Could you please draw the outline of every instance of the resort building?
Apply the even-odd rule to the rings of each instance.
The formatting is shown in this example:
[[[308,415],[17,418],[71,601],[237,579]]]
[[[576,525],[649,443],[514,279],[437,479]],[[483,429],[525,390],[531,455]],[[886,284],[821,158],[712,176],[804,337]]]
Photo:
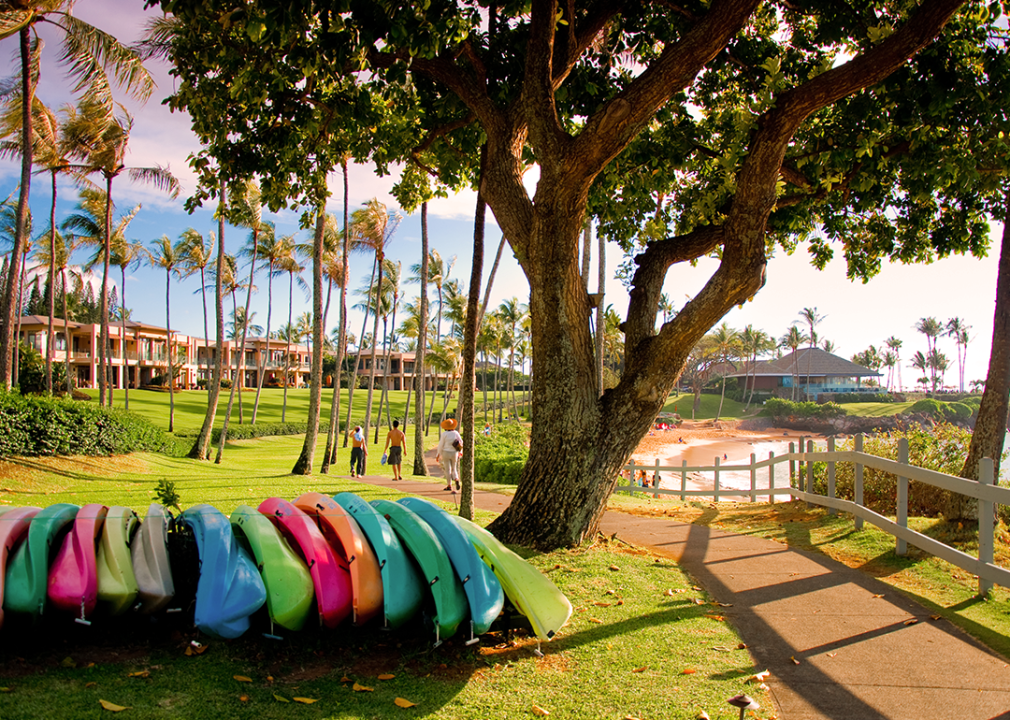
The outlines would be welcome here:
[[[375,360],[376,366],[375,380],[376,386],[386,386],[387,381],[389,390],[405,390],[411,386],[416,360],[415,352],[407,352],[395,351],[389,353],[388,362],[385,354],[381,348],[377,348]],[[371,348],[363,348],[358,351],[349,352],[347,369],[351,368],[354,361],[360,357],[358,369],[358,375],[367,377],[371,368]],[[449,373],[432,373],[430,366],[426,373],[423,389],[431,391],[436,383],[442,383],[451,378]]]
[[[849,361],[818,348],[803,348],[777,359],[739,364],[727,374],[726,378],[737,378],[740,387],[750,390],[753,386],[755,393],[767,393],[777,397],[790,397],[795,384],[799,398],[817,401],[831,399],[823,396],[839,393],[869,393],[880,392],[879,383],[868,384],[867,380],[881,378],[881,373]]]
[[[156,378],[169,374],[168,329],[127,319],[123,326],[118,322],[109,323],[112,387],[121,388],[128,384],[132,388],[153,384]],[[291,343],[289,355],[287,342],[271,339],[268,354],[266,338],[247,338],[245,357],[239,357],[239,341],[229,340],[224,343],[224,376],[232,381],[241,375],[244,387],[257,387],[260,372],[264,373],[264,386],[281,385],[286,369],[292,385],[308,385],[311,367],[311,352],[309,346]],[[54,318],[54,362],[64,364],[69,353],[71,375],[78,387],[96,387],[100,325],[66,322],[61,318]],[[179,388],[196,388],[198,380],[210,379],[216,356],[216,342],[173,332],[171,355],[179,370],[176,382]],[[20,339],[45,355],[49,317],[35,315],[20,317]],[[68,350],[66,334],[68,328],[70,337]]]

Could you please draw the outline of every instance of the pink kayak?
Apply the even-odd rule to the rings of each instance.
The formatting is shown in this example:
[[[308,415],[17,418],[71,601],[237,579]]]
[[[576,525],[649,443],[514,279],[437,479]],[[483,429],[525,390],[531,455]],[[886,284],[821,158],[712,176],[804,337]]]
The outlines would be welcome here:
[[[4,579],[6,575],[7,560],[9,555],[27,534],[32,520],[41,509],[36,507],[20,507],[7,509],[0,517],[0,626],[2,626],[3,618],[2,603],[3,599]]]
[[[329,496],[310,491],[294,499],[294,505],[316,519],[320,529],[335,551],[347,561],[351,576],[353,599],[353,623],[360,626],[381,613],[384,607],[381,570],[375,554],[367,538],[354,518]]]
[[[96,551],[108,510],[106,506],[96,503],[84,505],[78,512],[72,528],[65,537],[56,557],[49,570],[48,581],[48,597],[54,608],[75,615],[77,620],[87,623],[87,616],[93,612],[97,603],[98,581]]]
[[[350,572],[347,561],[334,552],[318,527],[314,519],[288,501],[278,498],[268,498],[259,505],[258,510],[271,519],[291,546],[298,552],[308,567],[314,585],[320,622],[327,627],[333,628],[350,615],[352,608],[352,588]]]

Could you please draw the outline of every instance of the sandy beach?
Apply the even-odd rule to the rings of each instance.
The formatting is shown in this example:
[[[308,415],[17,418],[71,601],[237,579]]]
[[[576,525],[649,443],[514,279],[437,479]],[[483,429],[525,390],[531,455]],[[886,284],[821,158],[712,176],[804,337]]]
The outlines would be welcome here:
[[[789,442],[797,443],[801,437],[818,438],[814,434],[774,428],[758,431],[738,429],[736,421],[684,421],[680,428],[653,431],[642,440],[632,457],[636,464],[653,466],[658,459],[660,466],[681,466],[685,460],[689,467],[713,466],[717,457],[723,467],[750,463],[750,455],[755,453],[757,461],[767,459],[770,451],[780,455],[788,451]],[[720,487],[743,489],[749,488],[750,477],[748,471],[729,471],[720,473]],[[704,490],[712,488],[713,480],[689,476],[687,489]],[[675,489],[680,487],[679,475],[661,471],[661,487]],[[767,471],[761,471],[758,480],[758,487],[768,488]],[[777,473],[776,487],[786,485],[786,480],[779,481]],[[779,468],[784,473],[786,468]]]

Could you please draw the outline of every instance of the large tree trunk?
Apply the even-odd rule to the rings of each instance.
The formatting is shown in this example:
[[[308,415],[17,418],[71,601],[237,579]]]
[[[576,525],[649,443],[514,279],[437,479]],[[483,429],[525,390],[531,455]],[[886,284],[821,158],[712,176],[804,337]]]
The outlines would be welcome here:
[[[473,521],[474,511],[473,485],[474,481],[474,402],[476,349],[480,316],[480,288],[483,270],[484,238],[486,203],[478,188],[474,227],[471,276],[467,301],[467,311],[464,320],[464,332],[462,354],[462,372],[457,420],[462,437],[464,450],[460,459],[460,478],[462,486],[459,515]],[[487,154],[482,152],[482,161]]]
[[[13,379],[17,372],[15,359],[18,340],[14,332],[15,321],[20,314],[17,300],[23,251],[28,239],[28,218],[31,170],[33,161],[32,126],[32,112],[34,88],[31,81],[32,75],[30,68],[31,40],[31,29],[26,26],[19,31],[22,86],[22,96],[25,109],[22,114],[22,157],[19,196],[16,212],[14,246],[11,253],[11,262],[4,292],[0,341],[0,379],[5,389],[10,389]]]
[[[1010,193],[1008,193],[999,259],[992,341],[985,387],[974,428],[966,460],[960,474],[964,478],[977,480],[979,460],[984,457],[992,458],[998,470],[1003,452],[1004,442],[1007,431],[1008,407],[1010,403]],[[977,516],[977,501],[958,494],[950,493],[947,498],[943,510],[944,517],[950,520],[968,519]]]
[[[314,455],[318,434],[322,392],[323,319],[323,291],[324,237],[326,206],[322,202],[317,209],[317,220],[314,237],[313,258],[313,316],[310,381],[310,393],[307,429],[300,455],[292,469],[292,474],[305,475],[311,474],[314,461]]]
[[[420,281],[419,328],[415,358],[415,368],[414,379],[416,396],[415,417],[413,475],[427,476],[428,472],[424,455],[425,448],[422,433],[426,395],[424,391],[425,363],[428,317],[428,301],[427,294],[429,253],[427,219],[427,200],[421,204],[421,268]]]

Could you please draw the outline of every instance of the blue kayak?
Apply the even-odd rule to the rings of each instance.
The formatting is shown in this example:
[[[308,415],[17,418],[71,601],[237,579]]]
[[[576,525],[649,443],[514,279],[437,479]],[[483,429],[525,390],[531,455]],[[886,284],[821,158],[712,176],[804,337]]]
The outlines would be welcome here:
[[[80,507],[74,504],[58,503],[43,509],[33,519],[27,537],[16,550],[8,562],[5,580],[3,606],[5,613],[13,612],[28,615],[34,623],[43,613],[46,605],[50,559],[62,543],[63,538],[75,519]]]
[[[436,630],[436,644],[452,636],[466,617],[469,609],[468,601],[460,581],[455,572],[447,551],[431,527],[407,507],[388,500],[378,499],[370,503],[390,524],[397,535],[414,557],[421,569],[434,601],[435,611],[432,620]]]
[[[452,516],[444,509],[425,499],[408,496],[397,501],[418,515],[435,532],[446,551],[466,594],[470,609],[472,635],[484,634],[501,613],[504,603],[504,594],[501,584],[488,565],[484,563],[467,536],[454,521]]]
[[[189,508],[182,513],[180,520],[191,528],[197,544],[200,563],[200,575],[197,587],[194,622],[201,631],[213,636],[229,639],[242,635],[250,626],[250,616],[266,603],[266,589],[254,562],[247,551],[240,546],[234,537],[229,519],[211,505],[201,504]]]
[[[383,588],[383,607],[385,626],[395,628],[404,624],[420,611],[425,596],[423,580],[417,567],[386,519],[370,505],[354,493],[345,492],[334,496],[334,500],[355,519],[367,538],[379,562]]]

